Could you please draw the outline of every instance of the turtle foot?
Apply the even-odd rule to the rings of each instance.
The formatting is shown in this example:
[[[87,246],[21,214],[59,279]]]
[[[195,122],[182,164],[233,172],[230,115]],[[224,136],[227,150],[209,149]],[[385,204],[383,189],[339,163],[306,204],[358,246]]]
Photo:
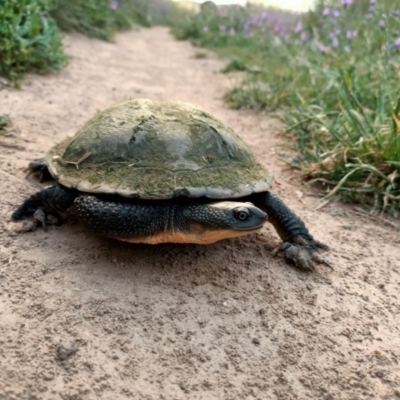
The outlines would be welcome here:
[[[299,268],[309,271],[314,271],[314,263],[321,264],[333,269],[332,265],[322,256],[320,252],[328,250],[328,246],[320,242],[313,240],[309,241],[301,236],[294,237],[293,243],[287,242],[282,243],[274,252],[275,257],[276,256],[282,253],[287,261],[292,262]]]
[[[67,210],[73,203],[77,193],[69,189],[57,185],[52,187],[46,188],[34,194],[25,200],[13,213],[11,218],[15,221],[25,221],[24,225],[17,231],[20,233],[34,230],[36,227],[41,226],[46,230],[47,225],[58,225],[62,223],[61,213]]]
[[[31,219],[24,221],[23,226],[17,230],[17,233],[23,233],[33,231],[39,226],[42,226],[45,232],[47,231],[47,225],[60,225],[62,221],[60,217],[56,215],[52,214],[46,214],[42,209],[37,209],[34,213]]]

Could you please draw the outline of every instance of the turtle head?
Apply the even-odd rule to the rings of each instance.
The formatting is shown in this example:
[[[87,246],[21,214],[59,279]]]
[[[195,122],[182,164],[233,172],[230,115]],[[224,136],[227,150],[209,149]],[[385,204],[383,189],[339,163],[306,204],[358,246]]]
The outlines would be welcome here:
[[[221,201],[220,202],[201,204],[195,204],[186,207],[183,213],[188,230],[187,234],[197,238],[196,243],[209,244],[223,239],[241,236],[259,231],[267,220],[267,214],[249,202]]]

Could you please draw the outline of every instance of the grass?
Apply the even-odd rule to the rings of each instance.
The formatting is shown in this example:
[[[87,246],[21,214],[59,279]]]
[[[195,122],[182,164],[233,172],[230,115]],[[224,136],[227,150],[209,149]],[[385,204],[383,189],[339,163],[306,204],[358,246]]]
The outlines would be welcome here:
[[[228,59],[225,71],[248,71],[243,83],[226,94],[226,99],[234,108],[249,108],[276,112],[286,123],[286,133],[299,155],[294,166],[304,171],[304,175],[313,181],[323,182],[329,189],[327,196],[339,195],[344,201],[358,201],[368,205],[377,211],[385,210],[398,217],[400,209],[400,94],[398,79],[400,68],[400,11],[389,0],[360,0],[337,2],[321,1],[311,13],[295,14],[253,6],[243,7],[236,6],[204,9],[197,13],[184,12],[173,21],[172,31],[178,38],[192,41],[197,45],[209,47]]]
[[[26,72],[30,70],[47,72],[56,69],[61,69],[65,64],[67,59],[63,52],[62,39],[61,33],[52,19],[48,17],[49,6],[46,1],[40,0],[2,0],[0,4],[0,74],[17,84]]]
[[[51,14],[61,29],[67,32],[78,32],[90,37],[95,37],[104,40],[111,41],[117,31],[126,30],[141,26],[150,26],[151,22],[150,9],[150,3],[145,0],[60,0],[53,0],[53,4]]]
[[[3,114],[1,115],[0,116],[0,137],[5,136],[6,136],[9,134],[12,123],[11,119],[8,114]]]

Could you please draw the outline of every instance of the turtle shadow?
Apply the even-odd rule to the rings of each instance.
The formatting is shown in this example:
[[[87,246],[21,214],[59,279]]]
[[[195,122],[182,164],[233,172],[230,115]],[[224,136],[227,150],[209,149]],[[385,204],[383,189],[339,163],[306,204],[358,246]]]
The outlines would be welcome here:
[[[151,280],[161,279],[175,283],[183,280],[200,281],[213,281],[221,277],[222,272],[226,275],[227,271],[235,271],[235,274],[240,274],[240,269],[248,269],[250,265],[257,265],[266,268],[270,262],[275,262],[271,253],[267,248],[269,242],[262,233],[245,237],[227,239],[208,245],[186,244],[159,244],[155,245],[134,243],[130,243],[95,235],[79,224],[73,223],[61,227],[59,234],[63,234],[68,239],[69,245],[67,249],[75,246],[74,264],[80,266],[76,269],[78,274],[95,273],[137,281],[138,279]]]

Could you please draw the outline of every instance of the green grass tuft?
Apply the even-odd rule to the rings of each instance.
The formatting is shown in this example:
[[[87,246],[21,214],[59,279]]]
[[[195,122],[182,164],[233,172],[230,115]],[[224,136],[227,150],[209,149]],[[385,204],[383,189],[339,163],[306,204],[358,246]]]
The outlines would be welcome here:
[[[62,68],[65,64],[67,59],[63,52],[62,39],[61,35],[55,23],[48,15],[49,9],[47,2],[42,0],[2,0],[0,4],[0,74],[17,84],[28,70],[32,70],[40,72],[47,72],[51,70]]]
[[[2,136],[6,136],[9,134],[12,123],[10,116],[7,114],[2,114],[4,115],[0,115],[0,137]]]

